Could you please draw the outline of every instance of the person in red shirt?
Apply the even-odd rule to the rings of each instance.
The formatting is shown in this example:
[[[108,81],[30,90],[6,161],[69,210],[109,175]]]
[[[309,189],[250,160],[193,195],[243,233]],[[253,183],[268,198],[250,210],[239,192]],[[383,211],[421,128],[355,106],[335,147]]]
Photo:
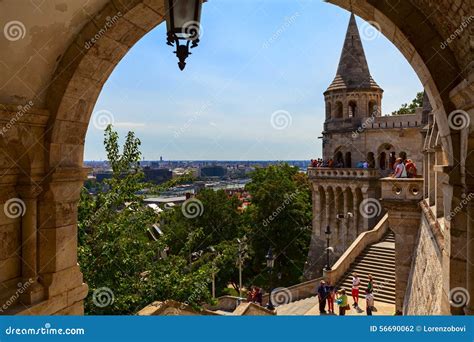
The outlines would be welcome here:
[[[406,162],[405,166],[408,178],[413,178],[417,177],[417,171],[416,166],[411,159],[407,159]]]

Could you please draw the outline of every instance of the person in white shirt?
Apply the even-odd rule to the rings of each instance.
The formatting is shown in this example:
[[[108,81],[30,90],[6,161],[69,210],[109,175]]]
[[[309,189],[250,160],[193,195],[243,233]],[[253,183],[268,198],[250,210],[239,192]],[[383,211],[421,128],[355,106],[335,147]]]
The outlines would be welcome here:
[[[360,280],[356,272],[355,271],[352,275],[352,296],[354,303],[353,302],[353,307],[358,307],[359,296],[359,292]]]

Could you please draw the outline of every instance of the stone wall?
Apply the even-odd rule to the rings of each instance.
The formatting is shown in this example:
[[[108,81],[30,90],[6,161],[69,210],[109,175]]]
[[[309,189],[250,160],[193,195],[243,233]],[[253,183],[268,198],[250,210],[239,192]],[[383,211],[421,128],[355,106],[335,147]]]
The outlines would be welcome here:
[[[442,272],[443,274],[441,253],[437,245],[429,224],[425,217],[422,215],[421,225],[418,240],[415,248],[413,261],[405,298],[404,309],[404,314],[409,315],[433,315],[442,314],[441,308],[442,290]]]

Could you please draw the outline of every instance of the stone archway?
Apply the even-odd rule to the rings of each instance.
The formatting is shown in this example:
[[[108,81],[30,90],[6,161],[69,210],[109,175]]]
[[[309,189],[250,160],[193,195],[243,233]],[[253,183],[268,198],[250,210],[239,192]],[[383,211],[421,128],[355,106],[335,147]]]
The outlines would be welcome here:
[[[47,89],[44,106],[29,112],[39,123],[35,127],[41,130],[41,147],[30,149],[34,142],[28,143],[30,151],[39,151],[35,157],[36,166],[30,170],[30,178],[37,172],[42,175],[41,184],[42,191],[38,198],[36,218],[42,234],[35,251],[39,256],[38,272],[44,286],[44,292],[28,312],[33,313],[82,313],[81,301],[87,293],[87,289],[83,284],[76,257],[77,241],[75,240],[79,191],[84,178],[83,159],[84,140],[94,105],[105,82],[114,68],[135,42],[163,21],[164,13],[163,0],[92,0],[90,19],[72,38],[66,50],[58,48],[59,55],[51,56],[50,65],[58,65],[51,76],[43,75],[42,89]],[[447,114],[456,109],[467,110],[473,117],[474,83],[472,56],[466,35],[446,48],[437,48],[456,28],[462,15],[468,13],[467,3],[454,9],[449,0],[436,1],[418,0],[397,2],[396,7],[388,1],[366,0],[329,0],[327,1],[348,10],[379,27],[384,35],[398,48],[412,66],[419,77],[428,95],[435,114],[441,140],[448,157],[449,184],[452,197],[446,197],[447,210],[459,203],[463,192],[472,190],[474,181],[465,171],[474,169],[473,157],[465,163],[467,147],[474,145],[472,137],[467,144],[466,136],[462,131],[450,129]],[[450,231],[457,237],[451,241],[447,251],[465,248],[467,222],[461,222],[462,228]],[[16,88],[12,86],[0,88],[0,91],[12,93],[1,98],[14,98]],[[465,254],[463,262],[453,261],[451,273],[465,265]],[[32,93],[35,98],[43,95],[33,88]],[[452,280],[451,287],[464,280]]]

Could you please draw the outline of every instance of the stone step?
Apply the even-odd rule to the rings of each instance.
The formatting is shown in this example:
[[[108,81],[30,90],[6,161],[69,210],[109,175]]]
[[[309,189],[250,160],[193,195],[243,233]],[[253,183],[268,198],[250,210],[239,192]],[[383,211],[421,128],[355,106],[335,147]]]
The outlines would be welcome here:
[[[382,277],[382,278],[387,277],[391,277],[395,278],[395,274],[392,270],[388,269],[381,269],[383,268],[374,269],[373,267],[369,267],[363,264],[358,264],[360,265],[354,265],[351,269],[352,272],[357,272],[359,276],[359,277],[364,276],[366,277],[369,273],[370,274],[376,279]],[[351,273],[347,273],[347,277],[351,275]]]
[[[395,288],[381,287],[382,288],[378,288],[374,289],[374,292],[378,294],[382,294],[388,296],[395,296]],[[348,295],[349,294],[350,296],[352,289],[352,288],[350,284],[343,284],[337,289],[345,289]],[[365,297],[365,289],[360,289],[359,292],[362,296],[362,293]]]
[[[395,260],[381,260],[376,257],[369,256],[365,256],[363,257],[358,257],[353,264],[354,266],[357,264],[362,264],[362,263],[373,266],[375,269],[380,267],[382,268],[387,267],[390,269],[394,269],[395,267]]]
[[[369,247],[364,250],[365,251],[373,253],[377,253],[389,255],[395,255],[395,251],[394,249],[381,247],[371,246],[373,247]]]
[[[383,261],[389,261],[387,262],[395,261],[395,256],[386,255],[379,253],[367,252],[363,252],[355,259],[365,259],[363,258],[372,259]]]
[[[376,284],[373,291],[377,290],[377,292],[390,293],[396,294],[395,293],[395,284],[392,282],[388,283],[383,283],[383,285],[380,285]],[[343,288],[351,290],[352,288],[352,282],[350,281],[349,281],[341,283],[338,287],[339,288]],[[365,293],[365,290],[366,284],[363,284],[359,289],[361,293]]]

